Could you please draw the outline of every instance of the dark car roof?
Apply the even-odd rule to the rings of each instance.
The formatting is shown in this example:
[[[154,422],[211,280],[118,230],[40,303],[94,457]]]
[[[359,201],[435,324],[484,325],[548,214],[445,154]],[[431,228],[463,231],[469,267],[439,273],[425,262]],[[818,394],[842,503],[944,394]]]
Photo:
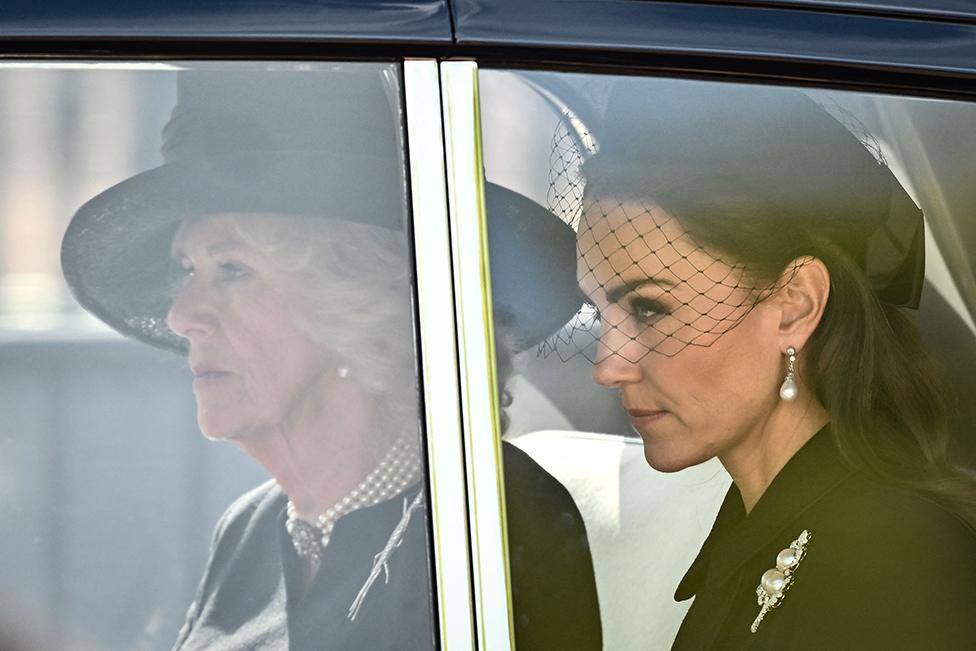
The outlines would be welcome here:
[[[62,36],[224,38],[229,37],[326,38],[340,40],[377,41],[452,42],[451,24],[447,0],[115,0],[105,0],[32,2],[28,0],[13,0],[0,6],[0,33],[7,37]]]
[[[191,0],[106,0],[33,2],[9,0],[0,9],[0,54],[175,54],[193,55],[203,51],[174,47],[173,43],[224,44],[243,41],[293,45],[330,43],[330,54],[466,57],[549,64],[558,62],[668,67],[668,57],[679,57],[676,68],[742,71],[757,62],[824,66],[861,70],[851,81],[898,86],[897,75],[914,77],[901,86],[976,93],[970,74],[976,73],[976,4],[965,0],[751,0],[747,2],[624,0]],[[791,76],[817,79],[816,71],[792,71]],[[251,49],[247,52],[257,57],[270,50]],[[921,74],[935,77],[922,84],[916,77]],[[308,57],[309,48],[291,51]],[[126,47],[106,47],[106,43],[130,44]],[[836,79],[836,70],[825,77]]]
[[[52,35],[261,36],[314,36],[343,39],[445,42],[489,36],[492,40],[505,36],[525,42],[546,42],[551,35],[569,30],[593,37],[601,32],[598,26],[577,23],[578,16],[616,17],[618,28],[629,19],[657,16],[702,4],[714,10],[772,9],[972,23],[976,22],[976,4],[968,0],[751,0],[743,3],[718,0],[693,0],[682,2],[665,2],[658,0],[431,0],[172,0],[90,0],[84,3],[62,0],[40,3],[27,0],[9,0],[0,10],[4,36]],[[538,19],[525,23],[525,16],[533,16]],[[611,40],[599,39],[600,44],[611,44]]]
[[[913,8],[906,0],[871,3],[818,1],[739,3],[631,1],[627,2],[538,0],[526,2],[511,0],[453,0],[457,39],[460,44],[530,45],[619,52],[623,58],[629,52],[653,52],[706,55],[720,52],[724,55],[842,62],[870,65],[938,69],[948,73],[976,70],[976,3],[961,12],[963,2],[948,0],[920,0]],[[951,7],[958,9],[959,18],[948,20],[946,11]]]

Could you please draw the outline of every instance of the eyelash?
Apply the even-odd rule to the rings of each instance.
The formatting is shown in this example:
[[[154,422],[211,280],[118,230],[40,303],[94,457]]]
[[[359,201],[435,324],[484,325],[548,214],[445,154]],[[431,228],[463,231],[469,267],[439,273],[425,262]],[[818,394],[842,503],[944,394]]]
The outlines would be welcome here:
[[[244,264],[233,261],[225,261],[216,264],[216,272],[219,281],[230,282],[245,278],[251,274],[251,270]],[[185,282],[190,277],[195,275],[197,269],[185,261],[176,268],[176,276],[174,285],[178,286]]]
[[[250,269],[244,265],[240,263],[232,261],[218,263],[217,268],[220,279],[226,281],[232,281],[241,279],[250,275]]]
[[[666,309],[662,304],[657,301],[639,297],[635,297],[629,301],[630,312],[636,321],[643,323],[649,323],[666,314]]]
[[[631,299],[628,303],[631,316],[637,321],[641,323],[651,323],[667,313],[667,309],[660,302],[653,300],[638,297]],[[594,302],[588,300],[584,302],[594,313],[596,319],[601,321],[602,317],[601,312]]]

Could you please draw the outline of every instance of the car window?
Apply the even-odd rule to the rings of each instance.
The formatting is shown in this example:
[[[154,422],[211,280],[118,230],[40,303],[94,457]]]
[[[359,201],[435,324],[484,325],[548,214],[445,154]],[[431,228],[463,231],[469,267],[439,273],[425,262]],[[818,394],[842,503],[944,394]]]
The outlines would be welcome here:
[[[413,278],[405,192],[400,65],[392,63],[58,63],[25,61],[0,65],[0,410],[0,527],[7,533],[0,569],[0,629],[4,648],[144,649],[209,648],[216,630],[243,647],[288,641],[292,648],[322,648],[323,639],[348,648],[380,648],[386,635],[415,649],[436,645],[422,431],[414,343]]]
[[[926,259],[918,310],[907,310],[948,381],[951,459],[973,467],[974,387],[967,370],[976,359],[975,300],[972,263],[973,152],[976,112],[969,103],[856,92],[581,73],[481,69],[479,75],[490,263],[493,288],[512,273],[532,275],[523,293],[494,294],[494,328],[504,440],[524,451],[569,489],[585,523],[607,648],[669,648],[690,602],[675,602],[675,590],[702,546],[731,482],[717,458],[682,468],[652,469],[645,456],[654,457],[636,431],[631,418],[652,418],[656,414],[628,416],[623,380],[608,378],[598,364],[614,354],[632,369],[646,359],[681,360],[684,348],[707,345],[727,329],[735,328],[750,308],[735,296],[743,281],[733,265],[717,278],[717,266],[694,265],[699,253],[682,234],[658,223],[656,232],[668,241],[669,251],[632,252],[649,234],[620,223],[593,237],[586,213],[600,197],[597,188],[615,187],[615,193],[603,192],[602,216],[645,210],[634,203],[651,184],[669,203],[689,211],[691,189],[709,182],[720,188],[701,200],[711,215],[737,210],[739,197],[724,184],[737,167],[786,166],[787,157],[803,158],[803,150],[785,151],[778,141],[760,142],[701,123],[702,139],[687,131],[679,138],[664,125],[655,133],[654,149],[608,163],[611,151],[626,151],[627,132],[620,125],[646,125],[681,110],[678,98],[693,97],[705,106],[762,97],[772,102],[797,102],[842,128],[871,173],[889,174],[924,217],[924,238],[912,224],[891,222],[867,235],[867,258],[882,261],[868,272],[886,280],[903,306],[912,302],[913,290],[892,279],[910,250]],[[636,283],[627,270],[645,263],[671,278],[667,294],[678,301],[665,318],[659,301],[631,307],[654,325],[630,335],[614,313],[611,280]],[[787,180],[769,191],[781,198],[783,213],[800,211],[797,197],[821,178]],[[681,297],[681,288],[704,281],[724,283],[725,291],[707,301]],[[491,212],[491,193],[501,188],[520,197],[514,217]],[[830,200],[855,216],[863,199],[839,182]],[[497,232],[518,227],[524,235],[518,248],[497,243]],[[679,378],[662,377],[655,396],[663,400]],[[849,217],[835,227],[855,239],[856,217]],[[701,161],[723,161],[721,171],[703,167]],[[523,323],[543,323],[527,337]],[[656,174],[643,176],[642,166],[653,166]]]

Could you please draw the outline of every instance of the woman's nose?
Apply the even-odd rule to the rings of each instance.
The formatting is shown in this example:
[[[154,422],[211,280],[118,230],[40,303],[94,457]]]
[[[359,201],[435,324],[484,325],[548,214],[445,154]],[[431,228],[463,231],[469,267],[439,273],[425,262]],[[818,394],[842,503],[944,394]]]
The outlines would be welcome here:
[[[638,342],[611,326],[602,328],[598,346],[598,357],[593,361],[592,376],[596,383],[609,387],[619,387],[625,384],[637,382],[641,379],[641,370],[639,363],[642,356],[631,357],[636,351],[632,349],[640,346]]]
[[[219,312],[208,290],[196,279],[190,278],[187,283],[176,292],[167,315],[167,326],[176,334],[192,341],[195,337],[212,335],[216,329]]]

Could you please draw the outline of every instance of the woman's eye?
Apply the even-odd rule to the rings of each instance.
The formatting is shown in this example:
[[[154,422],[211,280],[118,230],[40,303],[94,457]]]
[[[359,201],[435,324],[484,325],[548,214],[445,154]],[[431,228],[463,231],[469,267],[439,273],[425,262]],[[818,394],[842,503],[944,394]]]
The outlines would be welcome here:
[[[236,262],[228,261],[230,262],[225,262],[219,263],[217,268],[219,278],[226,281],[231,280],[235,280],[243,278],[250,274],[250,269],[244,265]]]
[[[649,322],[654,320],[661,316],[665,311],[664,307],[656,301],[640,298],[636,298],[630,301],[630,314],[639,322]]]

